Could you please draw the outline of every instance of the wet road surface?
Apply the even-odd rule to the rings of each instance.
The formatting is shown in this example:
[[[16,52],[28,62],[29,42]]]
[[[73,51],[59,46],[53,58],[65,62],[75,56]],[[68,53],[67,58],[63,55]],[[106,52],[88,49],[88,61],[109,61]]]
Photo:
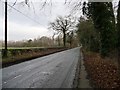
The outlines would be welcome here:
[[[57,53],[42,57],[28,61],[18,64],[8,67],[2,69],[2,88],[71,88],[73,83],[73,81],[75,74],[76,66],[79,58],[80,52],[79,53],[80,48],[78,46],[77,48],[71,49]]]

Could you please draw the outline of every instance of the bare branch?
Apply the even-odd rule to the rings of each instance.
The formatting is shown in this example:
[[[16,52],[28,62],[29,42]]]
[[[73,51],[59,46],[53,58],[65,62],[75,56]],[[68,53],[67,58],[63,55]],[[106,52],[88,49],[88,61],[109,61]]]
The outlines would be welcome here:
[[[70,16],[68,16],[64,18],[62,17],[58,17],[55,21],[55,22],[50,23],[50,28],[52,28],[54,30],[58,31],[62,31],[63,33],[64,29],[66,31],[73,30],[75,26],[75,20],[72,19],[75,19],[70,17]]]
[[[12,7],[13,6],[17,3],[17,0],[13,3]]]
[[[47,0],[45,0],[45,1],[42,6],[40,10],[42,10],[45,6],[47,2]]]

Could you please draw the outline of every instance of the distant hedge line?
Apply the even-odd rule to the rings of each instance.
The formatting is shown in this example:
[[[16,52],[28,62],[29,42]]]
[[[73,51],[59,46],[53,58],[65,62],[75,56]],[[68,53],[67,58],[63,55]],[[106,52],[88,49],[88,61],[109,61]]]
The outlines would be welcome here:
[[[24,53],[33,52],[37,52],[44,51],[51,50],[55,49],[53,50],[58,49],[66,49],[63,47],[51,47],[47,48],[28,48],[30,49],[26,48],[28,49],[21,49],[23,48],[19,49],[15,48],[17,49],[8,49],[8,56],[19,55]],[[0,50],[1,52],[3,58],[4,56],[4,51],[6,50],[2,49]]]

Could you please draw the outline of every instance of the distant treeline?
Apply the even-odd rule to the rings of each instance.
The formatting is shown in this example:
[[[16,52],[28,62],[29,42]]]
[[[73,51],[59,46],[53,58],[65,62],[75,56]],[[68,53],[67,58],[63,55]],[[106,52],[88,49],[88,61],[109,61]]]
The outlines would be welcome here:
[[[40,38],[36,38],[32,40],[32,39],[17,41],[8,41],[8,47],[48,47],[59,46],[63,46],[63,41],[61,36],[58,36],[54,38],[46,37],[48,36],[44,36]],[[74,42],[73,46],[76,46],[78,42],[76,41],[76,37],[74,37]],[[2,45],[3,48],[4,46],[4,41],[0,41],[0,42]],[[68,41],[67,46],[69,46],[69,42]]]

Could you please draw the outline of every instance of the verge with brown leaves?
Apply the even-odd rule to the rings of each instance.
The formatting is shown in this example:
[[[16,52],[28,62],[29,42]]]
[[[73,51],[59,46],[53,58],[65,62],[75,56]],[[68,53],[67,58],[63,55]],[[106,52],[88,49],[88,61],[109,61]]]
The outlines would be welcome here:
[[[108,59],[104,58],[106,59],[101,58],[99,54],[98,53],[94,53],[90,52],[89,53],[85,52],[84,55],[84,64],[90,78],[92,83],[93,83],[95,87],[100,88],[120,88],[120,77],[118,75],[118,66],[114,63],[115,62],[111,60],[107,58]]]

